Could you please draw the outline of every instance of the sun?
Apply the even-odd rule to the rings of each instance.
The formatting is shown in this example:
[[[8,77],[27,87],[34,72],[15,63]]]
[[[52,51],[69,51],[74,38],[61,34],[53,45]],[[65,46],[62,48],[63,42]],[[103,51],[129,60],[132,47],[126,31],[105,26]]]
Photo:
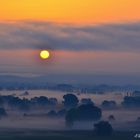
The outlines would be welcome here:
[[[40,51],[40,58],[43,59],[48,59],[50,56],[50,52],[47,50],[44,50]]]

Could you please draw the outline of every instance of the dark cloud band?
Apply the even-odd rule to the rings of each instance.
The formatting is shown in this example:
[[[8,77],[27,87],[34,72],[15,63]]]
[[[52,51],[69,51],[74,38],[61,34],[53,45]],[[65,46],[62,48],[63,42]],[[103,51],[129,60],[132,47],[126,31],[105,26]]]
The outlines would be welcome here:
[[[60,24],[46,22],[24,21],[23,22],[19,21],[21,22],[9,23],[0,23],[0,49],[22,49],[26,48],[39,49],[45,49],[45,48],[61,50],[73,50],[77,51],[84,50],[93,50],[114,51],[136,51],[134,52],[140,51],[140,24],[139,22],[135,23],[113,24],[99,25],[88,25],[80,26],[76,25]]]

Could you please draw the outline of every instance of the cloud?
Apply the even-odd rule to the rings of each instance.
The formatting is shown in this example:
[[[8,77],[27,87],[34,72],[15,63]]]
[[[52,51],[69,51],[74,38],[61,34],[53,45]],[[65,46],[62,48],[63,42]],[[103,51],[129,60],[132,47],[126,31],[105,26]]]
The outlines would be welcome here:
[[[47,22],[25,21],[21,21],[17,22],[7,22],[0,23],[0,49],[23,49],[27,48],[36,49],[44,49],[69,50],[81,51],[81,50],[114,51],[130,51],[139,52],[140,50],[140,24],[139,22],[135,23],[111,24],[95,25],[80,25],[60,24]]]

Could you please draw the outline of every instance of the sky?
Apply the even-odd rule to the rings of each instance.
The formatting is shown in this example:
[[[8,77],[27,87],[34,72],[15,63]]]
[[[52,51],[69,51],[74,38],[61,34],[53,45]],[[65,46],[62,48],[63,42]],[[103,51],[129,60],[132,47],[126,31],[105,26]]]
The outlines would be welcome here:
[[[45,75],[50,77],[50,75],[59,75],[60,80],[61,82],[61,76],[67,82],[67,80],[70,75],[74,75],[77,82],[81,82],[78,79],[79,75],[84,77],[92,75],[93,79],[95,74],[98,82],[101,81],[108,82],[108,78],[112,80],[112,83],[115,79],[114,76],[122,75],[121,76],[124,82],[132,81],[137,84],[137,79],[135,82],[135,77],[140,75],[140,28],[140,1],[138,0],[85,0],[11,0],[3,0],[0,5],[0,75],[11,74],[24,76],[39,75]],[[39,53],[41,49],[46,49],[50,51],[51,55],[50,59],[44,61],[39,58]],[[98,79],[98,75],[103,78]],[[88,78],[86,78],[85,82],[88,82]]]

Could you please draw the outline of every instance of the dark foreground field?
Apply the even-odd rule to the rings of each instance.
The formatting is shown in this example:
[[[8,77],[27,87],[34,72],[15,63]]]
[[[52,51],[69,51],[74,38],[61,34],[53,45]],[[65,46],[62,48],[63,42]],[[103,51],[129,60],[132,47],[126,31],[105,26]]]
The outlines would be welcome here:
[[[30,130],[19,130],[15,131],[7,130],[0,130],[0,140],[136,140],[136,138],[134,138],[135,135],[140,133],[140,132],[114,132],[114,134],[112,136],[108,137],[99,136],[95,136],[92,131],[59,131],[48,131]]]

